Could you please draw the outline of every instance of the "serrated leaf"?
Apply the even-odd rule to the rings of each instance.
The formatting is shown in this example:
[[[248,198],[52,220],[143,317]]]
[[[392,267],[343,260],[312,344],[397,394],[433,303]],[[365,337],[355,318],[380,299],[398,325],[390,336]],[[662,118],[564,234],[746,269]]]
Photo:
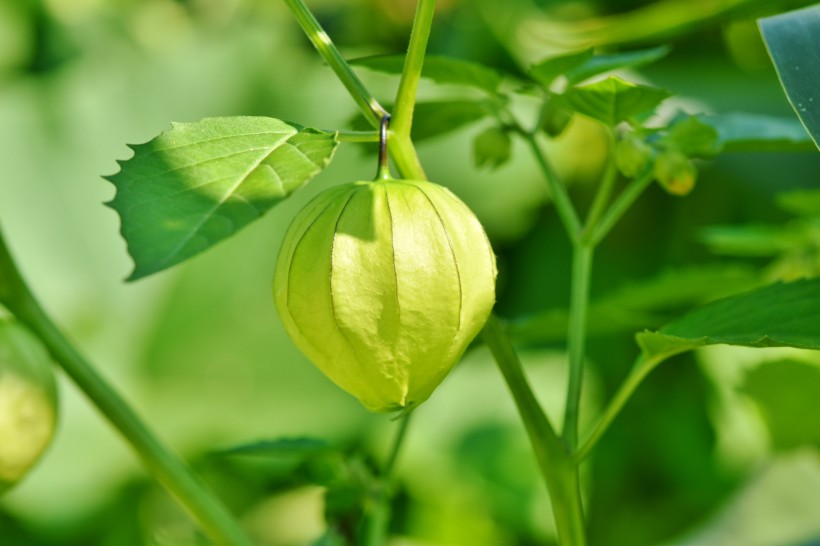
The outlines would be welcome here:
[[[136,155],[121,164],[121,172],[106,178],[117,187],[116,197],[108,204],[121,215],[121,231],[136,266],[128,280],[134,280],[170,267],[203,251],[240,230],[319,173],[331,159],[338,142],[335,134],[305,128],[272,118],[258,117],[224,117],[204,119],[195,123],[175,124],[150,142],[132,147]]]
[[[616,125],[620,122],[631,118],[654,108],[670,95],[668,91],[658,88],[631,83],[616,77],[612,76],[604,80],[582,86],[572,88],[565,93],[567,104],[578,113],[600,121],[610,126]]]
[[[724,152],[766,152],[795,151],[815,151],[815,146],[807,132],[797,119],[776,117],[745,113],[732,113],[719,115],[698,115],[697,117],[701,122],[714,128],[718,134],[718,142]]]
[[[440,84],[452,84],[477,88],[492,94],[496,93],[503,78],[502,74],[496,70],[475,62],[444,56],[431,55],[426,57],[422,69],[421,77],[430,79]],[[396,75],[402,72],[405,59],[405,55],[381,55],[357,59],[350,61],[352,65],[360,66],[379,72]]]
[[[712,157],[720,153],[721,147],[717,130],[708,124],[704,123],[694,116],[690,116],[678,120],[671,126],[663,141],[691,157]]]
[[[671,50],[671,46],[663,45],[654,48],[610,54],[593,55],[581,64],[565,73],[570,84],[575,84],[600,74],[619,69],[643,66],[654,62],[666,56]]]
[[[724,344],[751,347],[792,347],[806,349],[820,349],[820,279],[809,279],[788,283],[778,283],[753,291],[713,302],[654,332],[647,331],[636,336],[645,363],[655,364],[672,355],[707,345]]]
[[[298,438],[283,438],[258,441],[228,448],[217,451],[216,454],[226,456],[238,455],[259,456],[295,456],[299,457],[317,454],[327,452],[332,450],[331,446],[325,441],[321,439],[305,437]]]
[[[417,142],[448,133],[487,117],[490,113],[488,106],[482,102],[464,100],[460,101],[437,101],[416,103],[411,134],[413,141]]]
[[[810,7],[762,19],[759,23],[764,40],[775,66],[782,85],[791,104],[806,129],[812,137],[816,146],[820,149],[820,54],[820,4]]]
[[[820,366],[789,359],[765,363],[751,370],[747,375],[741,390],[755,401],[760,408],[769,431],[773,446],[779,450],[787,450],[809,445],[820,447],[820,406],[817,402],[820,391]]]
[[[541,60],[530,68],[529,72],[530,76],[543,86],[547,87],[559,76],[567,73],[591,59],[593,53],[593,49],[586,49],[581,51],[563,55],[551,57]]]

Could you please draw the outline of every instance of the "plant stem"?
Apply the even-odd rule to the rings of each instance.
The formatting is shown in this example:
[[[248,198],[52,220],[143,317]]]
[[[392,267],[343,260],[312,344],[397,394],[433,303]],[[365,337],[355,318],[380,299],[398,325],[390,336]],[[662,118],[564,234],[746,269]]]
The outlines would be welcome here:
[[[522,130],[521,133],[527,141],[546,179],[554,203],[559,216],[564,226],[571,241],[575,241],[579,238],[581,230],[581,223],[564,185],[558,177],[552,166],[543,153],[539,145],[535,134]]]
[[[343,57],[316,19],[312,13],[302,0],[284,0],[292,12],[305,33],[319,53],[332,69],[355,101],[373,127],[378,127],[381,120],[387,112],[370,93]]]
[[[483,328],[483,339],[490,349],[511,392],[523,421],[539,467],[545,479],[551,500],[559,538],[559,543],[566,546],[584,546],[586,543],[583,512],[578,479],[578,467],[567,452],[533,393],[524,374],[521,363],[500,321],[495,315],[491,315]]]
[[[594,248],[591,244],[575,243],[573,249],[572,280],[569,319],[568,339],[569,377],[562,436],[571,453],[576,449],[578,436],[578,422],[583,379],[586,333],[586,326],[589,296],[589,289]]]
[[[113,424],[137,453],[149,470],[189,512],[198,522],[215,543],[226,546],[251,546],[251,542],[245,535],[236,521],[221,503],[194,474],[192,470],[156,438],[120,396],[93,368],[58,329],[34,297],[19,272],[0,234],[0,302],[20,320],[39,336],[55,360],[94,403],[105,418]]]
[[[380,484],[377,493],[376,503],[372,514],[366,523],[365,546],[384,546],[388,537],[388,528],[390,512],[390,500],[393,484],[396,462],[405,438],[408,426],[412,412],[400,418],[399,428],[394,439],[391,449],[380,476]]]
[[[379,131],[360,131],[338,130],[336,131],[326,131],[329,132],[336,132],[339,140],[343,142],[364,143],[372,143],[379,142],[380,138],[380,134]]]
[[[602,180],[599,186],[592,204],[585,220],[583,232],[581,236],[581,240],[586,241],[590,239],[593,232],[606,208],[612,194],[617,176],[617,171],[614,158],[610,158],[605,168]]]
[[[591,240],[594,244],[598,244],[610,231],[623,215],[627,211],[653,180],[654,176],[651,170],[632,180],[601,219],[600,223],[592,230]]]
[[[412,120],[418,85],[424,61],[427,45],[431,31],[433,18],[435,14],[436,0],[419,0],[417,6],[406,57],[393,110],[394,118],[392,124],[392,128],[395,134],[399,136],[409,137],[412,124]]]

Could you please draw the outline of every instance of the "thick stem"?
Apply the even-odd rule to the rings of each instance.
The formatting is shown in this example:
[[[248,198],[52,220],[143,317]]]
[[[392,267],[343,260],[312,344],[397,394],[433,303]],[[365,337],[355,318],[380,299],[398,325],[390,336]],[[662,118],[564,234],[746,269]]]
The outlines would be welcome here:
[[[348,91],[368,120],[374,127],[378,127],[382,119],[387,112],[370,93],[346,61],[308,8],[302,0],[284,0],[293,13],[304,32],[322,57],[328,64]]]
[[[572,278],[568,336],[569,376],[563,432],[563,438],[570,452],[574,451],[577,445],[578,431],[578,423],[583,380],[586,334],[586,326],[589,298],[589,289],[594,248],[590,245],[575,243],[573,251]]]
[[[133,448],[150,471],[187,510],[198,522],[215,543],[226,546],[251,546],[251,542],[228,511],[193,473],[191,469],[160,442],[113,388],[102,378],[64,336],[54,324],[36,300],[17,269],[0,233],[0,302],[39,336],[55,360],[98,408],[104,417],[114,425]]]
[[[521,363],[502,325],[496,316],[491,315],[483,329],[483,339],[490,349],[511,392],[525,427],[539,467],[545,479],[552,503],[560,544],[564,546],[582,546],[586,544],[583,513],[577,474],[578,468],[567,452],[533,393],[524,374]]]
[[[399,428],[394,439],[390,452],[381,473],[379,488],[373,512],[366,523],[365,540],[364,545],[369,546],[382,546],[387,542],[390,516],[390,501],[394,480],[394,473],[397,460],[405,439],[409,421],[412,414],[408,413],[400,419]]]
[[[433,18],[435,14],[436,0],[419,0],[414,20],[404,66],[393,110],[394,117],[392,125],[393,130],[398,136],[409,137],[412,124],[412,119],[416,98],[416,94],[425,56],[427,45],[431,31]]]

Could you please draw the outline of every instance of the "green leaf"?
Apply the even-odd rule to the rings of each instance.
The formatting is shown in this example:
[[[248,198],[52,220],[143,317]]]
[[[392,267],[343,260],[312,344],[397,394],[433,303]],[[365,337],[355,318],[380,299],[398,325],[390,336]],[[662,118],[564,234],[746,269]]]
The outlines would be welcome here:
[[[121,164],[121,172],[106,178],[117,187],[116,197],[108,204],[120,214],[122,233],[136,266],[128,280],[134,280],[165,269],[199,253],[240,230],[319,173],[331,159],[338,142],[336,134],[305,128],[276,119],[261,117],[224,117],[204,119],[195,123],[177,124],[146,144],[131,146],[136,155]]]
[[[809,151],[815,151],[814,144],[804,128],[797,119],[785,118],[744,113],[731,113],[719,115],[697,115],[698,119],[703,123],[710,126],[718,132],[718,142],[724,152]]]
[[[706,345],[725,344],[752,347],[792,347],[806,349],[820,349],[820,279],[810,279],[787,283],[778,283],[753,291],[713,302],[654,332],[647,331],[636,336],[643,353],[645,363],[655,364],[670,356]]]
[[[671,50],[671,46],[663,45],[655,48],[609,54],[596,55],[589,58],[579,65],[566,72],[567,77],[570,84],[576,84],[597,75],[618,69],[643,66],[654,62],[666,56]]]
[[[706,157],[712,157],[718,154],[721,150],[718,133],[716,129],[693,116],[689,116],[678,120],[671,126],[663,141],[689,156]]]
[[[800,190],[796,190],[783,193],[777,195],[777,202],[780,207],[787,211],[800,216],[811,217],[820,217],[820,190],[816,189],[804,189]]]
[[[748,257],[766,257],[775,256],[803,244],[806,238],[799,226],[785,225],[744,225],[740,226],[713,226],[702,230],[699,238],[707,245],[712,252],[725,255]]]
[[[546,58],[532,66],[529,71],[530,76],[543,86],[548,87],[559,76],[565,74],[586,62],[592,57],[593,49],[586,49],[582,51],[559,56]]]
[[[616,77],[612,76],[604,80],[582,86],[572,88],[564,95],[569,106],[579,113],[600,121],[611,126],[654,108],[670,95],[668,91],[658,88],[631,83]]]
[[[758,23],[783,87],[796,113],[812,137],[816,146],[820,149],[820,5],[762,19]]]
[[[430,55],[425,58],[422,70],[422,77],[430,79],[440,84],[452,84],[478,88],[491,94],[495,94],[503,78],[502,74],[493,69],[477,63],[450,57]],[[402,73],[405,57],[404,55],[381,55],[356,59],[349,62],[354,65],[361,66],[379,72],[397,75]]]
[[[454,131],[484,118],[490,114],[490,110],[485,103],[481,102],[463,100],[445,101],[421,102],[416,104],[414,112],[414,119],[411,131],[411,137],[416,142],[435,137]]]
[[[508,132],[498,127],[489,127],[475,138],[473,142],[473,148],[475,164],[479,168],[486,167],[490,169],[495,169],[510,160],[512,143]]]
[[[741,390],[757,402],[768,428],[773,446],[779,450],[788,450],[807,445],[820,446],[820,406],[817,402],[820,391],[820,366],[793,360],[782,360],[765,363],[751,370],[747,375]]]
[[[217,451],[216,454],[226,456],[240,455],[259,456],[295,456],[300,457],[313,455],[318,453],[322,453],[332,450],[331,446],[325,441],[321,439],[305,437],[298,438],[284,438],[259,441],[232,447]]]

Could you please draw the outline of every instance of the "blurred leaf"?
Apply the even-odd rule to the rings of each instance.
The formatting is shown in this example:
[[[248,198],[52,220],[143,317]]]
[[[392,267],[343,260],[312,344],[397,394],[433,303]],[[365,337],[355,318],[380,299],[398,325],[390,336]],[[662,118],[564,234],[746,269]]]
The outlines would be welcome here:
[[[752,347],[790,347],[820,350],[820,279],[810,279],[787,283],[777,283],[757,290],[715,301],[690,313],[655,332],[642,332],[635,337],[642,350],[645,366],[650,367],[670,356],[706,345],[725,344]]]
[[[475,138],[473,142],[473,149],[475,165],[479,168],[486,167],[490,169],[495,169],[510,160],[512,143],[508,132],[498,127],[493,126],[488,128],[477,136]]]
[[[820,367],[815,365],[794,360],[783,360],[774,362],[768,362],[751,370],[747,375],[741,390],[754,399],[760,408],[768,427],[773,446],[780,450],[790,450],[807,444],[820,448],[820,406],[817,402],[820,391]]]
[[[491,94],[495,94],[502,80],[502,74],[496,70],[477,63],[450,57],[432,55],[425,57],[421,76],[430,79],[440,84],[453,84],[478,88]],[[375,71],[397,75],[402,73],[405,59],[405,55],[380,55],[361,58],[350,61],[354,66],[361,66]]]
[[[726,255],[739,256],[774,256],[802,244],[803,238],[802,231],[791,225],[744,225],[742,226],[713,226],[702,230],[699,237],[709,248],[713,252]]]
[[[611,126],[654,108],[670,95],[667,90],[631,83],[613,76],[604,80],[582,86],[572,88],[566,92],[565,97],[569,106],[579,113],[600,121]]]
[[[459,101],[420,102],[416,104],[411,132],[412,139],[416,142],[442,135],[460,128],[488,116],[490,112],[485,103],[465,100]]]
[[[117,194],[109,204],[121,216],[121,231],[135,264],[130,281],[162,270],[181,262],[207,249],[263,215],[267,210],[303,185],[321,171],[331,159],[337,145],[336,135],[294,125],[277,119],[260,117],[207,118],[195,123],[177,124],[146,144],[131,146],[136,155],[120,164],[122,171],[106,178],[117,187]]]
[[[348,544],[340,534],[333,529],[328,529],[322,536],[312,543],[312,546],[346,546]]]
[[[777,202],[780,207],[787,211],[797,215],[811,217],[820,216],[820,190],[816,189],[804,189],[777,194]]]
[[[664,143],[670,143],[676,148],[688,156],[707,157],[712,157],[718,154],[721,150],[718,133],[716,129],[693,116],[688,116],[675,122],[670,128],[664,139]]]
[[[260,441],[228,448],[215,452],[215,454],[224,456],[239,455],[266,456],[303,456],[312,455],[325,452],[332,450],[331,446],[325,441],[321,439],[305,437],[299,438],[285,438]]]
[[[739,289],[750,288],[757,282],[757,274],[752,268],[715,264],[717,265],[668,269],[655,277],[627,284],[608,294],[594,300],[590,307],[588,322],[588,335],[595,336],[634,331],[638,329],[660,327],[674,317],[671,313],[680,311],[698,304],[734,293]],[[560,308],[516,319],[510,322],[507,329],[509,334],[518,341],[526,343],[560,342],[565,338],[568,315],[566,309]]]
[[[548,87],[559,76],[565,74],[581,65],[592,58],[593,49],[586,49],[582,51],[554,57],[547,58],[537,63],[530,68],[529,73],[533,78],[543,86]]]
[[[820,47],[820,4],[811,7],[762,19],[759,24],[770,55],[775,65],[782,85],[796,113],[812,137],[816,146],[820,149],[820,63],[817,58]]]
[[[610,54],[595,55],[587,59],[579,65],[566,72],[567,77],[570,84],[576,84],[597,75],[618,69],[643,66],[654,62],[666,56],[671,50],[671,46],[663,45],[654,48]]]
[[[809,136],[797,119],[785,118],[746,113],[731,113],[719,115],[698,115],[697,117],[701,122],[714,128],[718,134],[718,140],[724,152],[807,151],[814,151],[815,147]]]

